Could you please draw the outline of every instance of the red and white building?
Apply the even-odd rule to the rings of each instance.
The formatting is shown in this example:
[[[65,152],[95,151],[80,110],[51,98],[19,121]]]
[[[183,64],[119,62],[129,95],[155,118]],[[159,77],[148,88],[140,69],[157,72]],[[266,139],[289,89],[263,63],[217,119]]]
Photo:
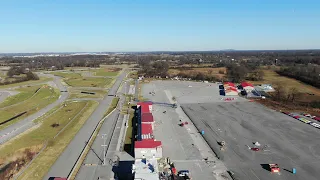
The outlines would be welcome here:
[[[236,87],[234,83],[228,82],[224,82],[225,95],[228,96],[237,96],[238,94],[237,88]]]
[[[250,83],[246,82],[242,82],[241,85],[246,92],[251,92],[255,89],[253,85]]]
[[[137,105],[140,115],[139,113],[138,126],[138,137],[136,142],[135,140],[134,149],[135,157],[136,159],[149,158],[162,158],[162,145],[161,141],[156,141],[154,138],[153,132],[154,128],[154,119],[152,113],[152,102],[139,102]]]

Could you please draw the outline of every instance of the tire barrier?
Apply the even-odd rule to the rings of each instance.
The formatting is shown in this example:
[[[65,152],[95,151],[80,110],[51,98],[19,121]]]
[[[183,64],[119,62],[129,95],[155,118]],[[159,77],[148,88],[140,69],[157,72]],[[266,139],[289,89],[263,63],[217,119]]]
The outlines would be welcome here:
[[[0,125],[2,125],[15,119],[27,113],[27,111],[26,111],[24,112],[23,112],[13,117],[11,117],[11,118],[0,123]]]

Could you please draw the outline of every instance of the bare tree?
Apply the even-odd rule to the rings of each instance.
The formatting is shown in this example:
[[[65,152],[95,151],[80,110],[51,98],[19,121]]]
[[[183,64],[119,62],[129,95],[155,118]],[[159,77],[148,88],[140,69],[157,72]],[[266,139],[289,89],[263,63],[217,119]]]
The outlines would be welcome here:
[[[275,88],[275,99],[278,100],[283,100],[285,97],[286,92],[285,85],[284,83],[279,81],[275,81],[273,84],[273,85]]]

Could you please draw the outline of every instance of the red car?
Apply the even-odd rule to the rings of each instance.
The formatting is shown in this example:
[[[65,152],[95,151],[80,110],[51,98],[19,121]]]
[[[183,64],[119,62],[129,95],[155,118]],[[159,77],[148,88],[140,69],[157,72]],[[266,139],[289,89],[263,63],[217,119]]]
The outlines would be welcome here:
[[[261,149],[257,148],[251,148],[251,150],[255,151],[259,151]]]
[[[320,121],[320,117],[314,117],[313,119],[317,121]]]

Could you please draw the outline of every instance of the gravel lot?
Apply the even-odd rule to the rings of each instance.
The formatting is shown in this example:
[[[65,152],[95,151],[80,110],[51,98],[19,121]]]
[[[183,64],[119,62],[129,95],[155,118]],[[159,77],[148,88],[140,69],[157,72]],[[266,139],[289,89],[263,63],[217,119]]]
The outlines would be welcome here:
[[[278,112],[269,109],[261,105],[247,101],[239,97],[234,102],[224,102],[219,94],[218,87],[216,84],[210,84],[194,82],[178,81],[154,81],[143,86],[142,93],[144,97],[157,102],[165,101],[165,97],[160,97],[163,91],[168,91],[177,98],[178,102],[192,120],[199,130],[205,130],[204,136],[210,147],[220,152],[218,152],[222,157],[224,163],[228,169],[233,171],[238,178],[242,180],[252,180],[288,179],[292,180],[301,179],[315,180],[320,178],[320,172],[316,170],[320,168],[320,131],[317,129]],[[191,153],[190,159],[198,159],[197,151],[191,152],[193,150],[187,140],[183,140],[183,136],[187,139],[192,140],[181,129],[176,129],[173,122],[172,127],[166,126],[163,129],[155,131],[156,138],[162,140],[164,145],[164,155],[179,157],[182,160],[184,157],[183,153]],[[163,109],[155,110],[155,118],[161,118],[162,122],[172,121],[180,117],[167,112],[167,117],[161,116]],[[264,165],[269,163],[278,163],[281,169],[280,175],[276,174],[272,174],[266,169]],[[253,147],[253,142],[259,141],[261,146],[268,145],[268,151],[256,151],[249,150],[248,146]],[[222,140],[226,141],[227,148],[223,153],[219,150],[219,146],[217,142]],[[289,172],[293,167],[297,169],[297,174],[293,174]],[[165,145],[171,143],[173,147],[168,150]],[[175,132],[178,139],[171,139],[174,135],[169,134]],[[157,95],[151,96],[148,92],[155,91]],[[196,170],[195,173],[201,173],[201,171]],[[162,134],[156,133],[162,130]],[[166,102],[170,102],[167,97]]]

